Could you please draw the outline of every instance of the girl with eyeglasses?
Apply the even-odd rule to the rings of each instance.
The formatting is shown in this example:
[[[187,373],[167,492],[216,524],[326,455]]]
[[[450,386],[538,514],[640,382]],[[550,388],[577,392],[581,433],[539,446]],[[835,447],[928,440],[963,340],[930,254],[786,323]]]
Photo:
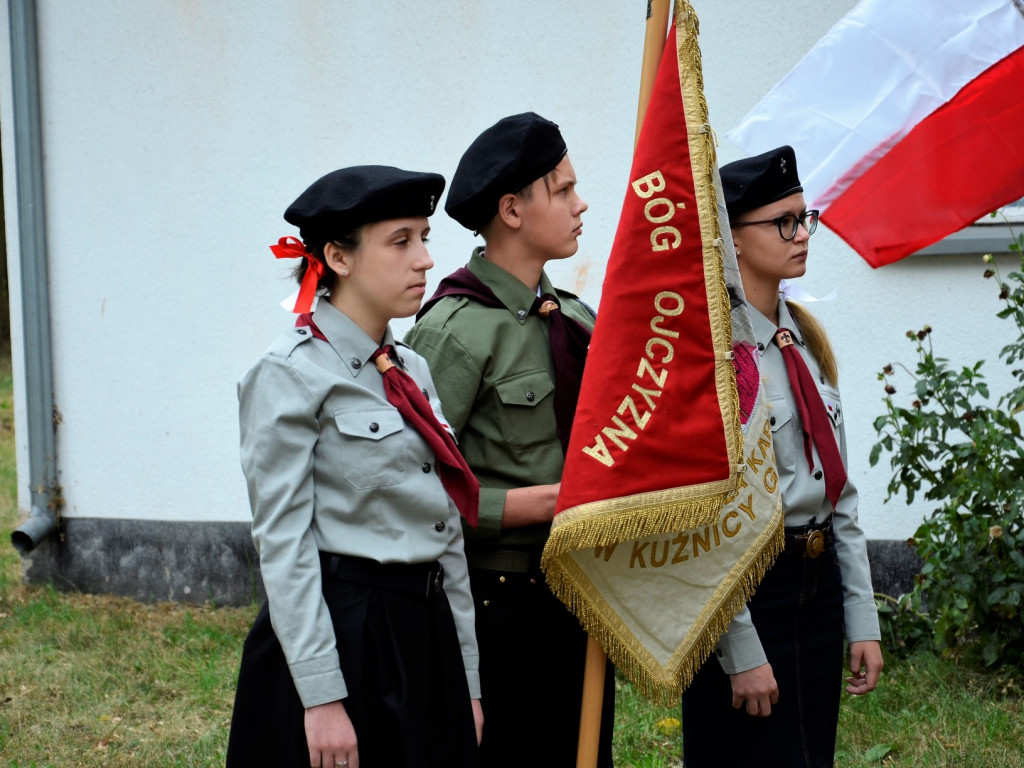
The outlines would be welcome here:
[[[806,310],[780,293],[780,281],[802,276],[806,270],[809,239],[817,225],[818,211],[807,210],[792,148],[786,146],[721,167],[721,177],[744,294],[761,357],[760,370],[766,396],[785,518],[785,548],[683,696],[683,749],[686,768],[721,768],[769,765],[778,768],[820,768],[833,765],[844,659],[844,634],[849,646],[849,671],[844,688],[855,696],[874,690],[883,665],[878,618],[873,596],[865,537],[857,521],[858,494],[848,477],[844,415],[838,390],[836,359],[823,328]]]

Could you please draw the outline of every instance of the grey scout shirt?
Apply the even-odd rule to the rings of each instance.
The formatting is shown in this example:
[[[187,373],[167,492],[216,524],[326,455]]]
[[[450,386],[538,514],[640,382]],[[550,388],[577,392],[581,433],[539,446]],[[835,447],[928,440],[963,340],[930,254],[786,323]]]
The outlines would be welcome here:
[[[554,405],[555,371],[548,333],[548,321],[529,312],[537,296],[536,291],[485,258],[482,248],[476,248],[467,268],[493,291],[505,309],[488,308],[466,297],[446,297],[433,306],[406,335],[406,342],[427,359],[439,387],[443,409],[458,436],[460,448],[481,484],[478,529],[467,533],[467,549],[505,546],[540,550],[547,539],[550,525],[536,525],[502,531],[501,525],[507,489],[560,482],[564,457],[557,433]],[[593,318],[578,302],[554,288],[546,274],[541,273],[540,292],[558,296],[562,313],[592,328]]]
[[[413,563],[440,560],[445,570],[445,589],[454,617],[472,698],[480,698],[478,655],[460,519],[434,468],[435,456],[419,434],[386,399],[381,375],[370,358],[379,345],[327,300],[321,300],[313,319],[329,341],[314,339],[308,328],[291,329],[276,341],[239,382],[241,457],[253,516],[252,535],[258,553],[272,621],[304,708],[345,698],[347,694],[336,647],[346,639],[336,638],[322,591],[318,550],[388,562]],[[403,345],[396,349],[408,373],[425,391],[440,422],[445,423],[425,360]],[[395,344],[389,327],[383,343]]]
[[[803,448],[802,430],[782,353],[772,341],[779,326],[790,329],[797,340],[797,347],[813,377],[819,384],[819,391],[833,422],[833,429],[844,464],[848,467],[845,427],[839,391],[823,380],[817,362],[804,345],[802,334],[780,295],[778,327],[751,305],[748,309],[756,339],[761,353],[761,374],[770,414],[773,418],[773,438],[786,526],[804,526],[814,521],[823,523],[832,513],[822,476],[811,473]],[[836,548],[842,580],[845,633],[849,642],[880,639],[879,623],[872,589],[865,536],[857,521],[858,494],[852,480],[848,480],[832,516]],[[744,606],[719,642],[717,652],[723,670],[729,675],[763,665],[767,660],[748,611]],[[822,464],[814,451],[815,468]]]

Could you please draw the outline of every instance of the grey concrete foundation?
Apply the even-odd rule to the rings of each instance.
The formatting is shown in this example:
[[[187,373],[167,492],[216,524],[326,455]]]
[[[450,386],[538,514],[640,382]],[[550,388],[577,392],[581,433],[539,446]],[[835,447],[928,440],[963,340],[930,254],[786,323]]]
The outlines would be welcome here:
[[[52,536],[23,558],[25,580],[32,584],[53,583],[58,589],[126,596],[145,602],[170,601],[238,605],[261,601],[264,596],[256,554],[250,537],[248,523],[213,523],[77,518],[64,519],[61,537]],[[904,540],[869,540],[868,545],[874,590],[894,596],[910,591],[922,563]]]
[[[248,523],[213,523],[81,518],[65,518],[60,536],[52,536],[23,557],[23,572],[28,583],[53,583],[57,589],[126,596],[145,602],[169,601],[239,605],[262,600],[263,594],[256,553],[250,537]]]
[[[896,597],[912,590],[916,576],[920,573],[923,564],[915,549],[907,545],[907,540],[879,540],[868,540],[868,551],[874,592]]]

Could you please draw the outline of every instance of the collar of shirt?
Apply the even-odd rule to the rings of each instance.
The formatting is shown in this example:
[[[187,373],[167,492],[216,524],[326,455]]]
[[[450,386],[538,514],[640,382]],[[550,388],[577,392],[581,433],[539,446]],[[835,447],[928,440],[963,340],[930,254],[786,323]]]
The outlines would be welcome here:
[[[369,336],[352,320],[328,301],[321,300],[313,314],[313,319],[317,326],[327,338],[330,345],[354,377],[369,363],[374,352],[381,346],[389,344],[397,347],[391,328],[387,327],[383,341],[379,344]]]
[[[792,331],[798,342],[802,347],[804,343],[801,330],[793,319],[784,298],[780,294],[778,310],[779,318],[779,326],[774,324],[752,305],[748,304],[747,307],[756,342],[766,349],[773,343],[774,336],[779,328],[784,327]]]
[[[539,293],[527,286],[515,276],[485,258],[483,247],[478,247],[474,250],[467,268],[490,288],[498,299],[515,316],[521,310],[528,314],[538,295],[548,294],[557,295],[553,286],[546,274],[542,271],[540,280]]]

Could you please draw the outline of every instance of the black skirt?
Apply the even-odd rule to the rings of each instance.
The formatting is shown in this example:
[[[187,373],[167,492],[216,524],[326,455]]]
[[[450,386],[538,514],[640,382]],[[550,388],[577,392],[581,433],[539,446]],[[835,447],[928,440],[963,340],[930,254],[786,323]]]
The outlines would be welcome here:
[[[355,730],[361,768],[438,768],[450,766],[475,767],[478,763],[475,728],[461,651],[449,603],[442,589],[434,595],[379,586],[324,576],[323,593],[333,621],[341,667],[349,693],[343,702]],[[304,768],[310,765],[304,727],[304,710],[264,604],[244,645],[227,752],[227,768]],[[367,563],[357,558],[343,558],[346,563]]]
[[[768,718],[748,715],[744,707],[732,709],[731,681],[714,656],[706,661],[683,696],[683,747],[685,768],[745,768],[752,765],[769,765],[781,768],[826,768],[833,765],[842,682],[843,656],[843,602],[840,573],[834,550],[828,549],[815,559],[781,553],[748,603],[757,632],[778,685],[779,699]]]

